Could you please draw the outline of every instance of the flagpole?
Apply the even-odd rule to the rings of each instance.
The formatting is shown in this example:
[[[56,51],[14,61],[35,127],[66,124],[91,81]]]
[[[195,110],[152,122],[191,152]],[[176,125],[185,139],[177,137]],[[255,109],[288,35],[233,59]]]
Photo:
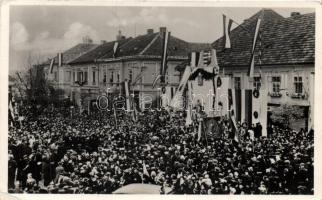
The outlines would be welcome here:
[[[116,129],[118,125],[117,124],[117,115],[115,107],[115,102],[113,102],[114,118],[115,120],[115,127]]]
[[[236,21],[232,19],[232,22],[236,24],[236,26],[237,24],[239,28],[240,27],[244,30],[249,34],[251,34],[251,31],[240,24],[236,22]]]
[[[250,65],[248,71],[248,79],[250,83],[251,81],[251,77],[252,79],[254,78],[255,62],[255,52],[259,36],[261,26],[261,22],[263,18],[264,13],[262,9],[261,14],[257,20],[255,30],[251,52]]]
[[[236,21],[229,17],[229,19],[231,19],[233,23],[234,23],[239,27],[240,27],[244,30],[249,34],[252,34],[250,30],[244,27],[240,24],[236,22]],[[222,13],[222,15],[227,16],[226,14]]]
[[[204,119],[202,122],[204,125],[202,126],[204,134],[205,140],[206,140],[206,144],[207,148],[206,149],[207,153],[209,153],[208,148],[208,143],[207,134],[205,130],[205,124]]]

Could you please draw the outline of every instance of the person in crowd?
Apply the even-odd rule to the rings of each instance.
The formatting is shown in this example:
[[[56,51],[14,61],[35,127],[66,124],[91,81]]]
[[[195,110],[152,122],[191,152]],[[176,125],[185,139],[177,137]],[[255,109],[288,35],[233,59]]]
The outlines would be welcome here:
[[[152,110],[141,112],[136,122],[122,111],[118,111],[117,124],[115,122],[114,115],[105,111],[98,111],[89,115],[80,114],[74,111],[72,117],[67,110],[57,108],[41,109],[37,117],[28,116],[29,111],[26,105],[22,126],[10,127],[9,132],[9,191],[19,193],[102,193],[109,194],[123,186],[134,183],[156,184],[162,186],[159,193],[164,194],[166,186],[172,188],[171,194],[313,194],[313,154],[314,150],[313,131],[306,132],[302,130],[298,132],[276,126],[270,126],[270,138],[263,137],[258,134],[261,130],[249,127],[243,123],[238,125],[240,136],[238,142],[234,141],[233,129],[227,118],[220,119],[218,128],[220,137],[204,137],[198,141],[198,135],[194,126],[186,127],[183,113]]]

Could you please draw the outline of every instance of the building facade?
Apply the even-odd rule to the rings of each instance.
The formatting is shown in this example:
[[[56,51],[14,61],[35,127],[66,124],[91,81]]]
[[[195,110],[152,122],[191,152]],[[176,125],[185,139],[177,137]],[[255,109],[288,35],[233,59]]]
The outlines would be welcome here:
[[[50,71],[50,66],[51,60],[49,60],[40,65],[45,68],[44,69],[45,74],[45,78],[52,83],[52,84],[57,90],[61,90],[59,94],[59,98],[61,99],[65,99],[70,98],[71,88],[72,75],[72,71],[71,67],[68,63],[78,57],[93,49],[97,46],[97,44],[93,44],[92,41],[87,38],[84,38],[82,43],[78,44],[75,46],[63,52],[62,53],[61,66],[58,66],[58,55],[51,59],[54,59],[52,71]]]
[[[237,89],[260,88],[267,89],[268,93],[268,102],[269,110],[272,111],[277,107],[284,104],[298,106],[304,109],[304,115],[307,119],[305,123],[306,127],[313,127],[314,117],[314,77],[315,67],[314,63],[315,41],[315,13],[308,14],[292,13],[290,17],[284,18],[272,10],[268,9],[264,9],[249,18],[245,20],[242,24],[231,31],[231,49],[225,49],[223,37],[217,40],[211,45],[217,50],[218,63],[221,69],[220,74],[231,77],[231,86]],[[255,61],[254,78],[249,78],[247,72],[250,65],[251,52],[256,23],[259,17],[262,19],[259,30],[259,36],[254,55]]]
[[[152,85],[154,80],[160,73],[162,49],[162,32],[167,30],[162,26],[158,32],[154,33],[153,29],[148,29],[146,34],[138,36],[134,38],[126,38],[119,33],[117,40],[109,42],[102,41],[102,44],[98,45],[68,61],[64,66],[57,68],[52,74],[52,78],[56,83],[64,92],[64,96],[69,99],[81,108],[86,110],[90,109],[91,103],[95,102],[100,96],[105,95],[109,96],[119,94],[121,90],[121,83],[127,80],[131,83],[130,90],[141,109],[158,106],[161,92],[161,87],[159,83],[153,89]],[[176,66],[185,61],[187,61],[189,52],[206,47],[210,46],[210,44],[189,43],[173,36],[170,36],[168,44],[167,71],[165,81],[173,96],[180,81],[181,72],[176,70]]]

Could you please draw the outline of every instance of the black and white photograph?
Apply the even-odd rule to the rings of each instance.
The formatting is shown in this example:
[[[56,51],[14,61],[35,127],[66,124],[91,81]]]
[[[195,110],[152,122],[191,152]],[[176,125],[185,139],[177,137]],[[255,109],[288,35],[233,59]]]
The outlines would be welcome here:
[[[8,83],[6,87],[9,102],[5,106],[7,113],[7,137],[6,160],[3,166],[7,166],[6,191],[1,192],[14,194],[44,194],[113,194],[116,199],[119,194],[200,195],[314,195],[316,190],[314,170],[316,166],[314,121],[315,90],[319,89],[315,79],[316,7],[269,7],[161,6],[99,6],[92,5],[10,5],[9,11],[8,72]]]

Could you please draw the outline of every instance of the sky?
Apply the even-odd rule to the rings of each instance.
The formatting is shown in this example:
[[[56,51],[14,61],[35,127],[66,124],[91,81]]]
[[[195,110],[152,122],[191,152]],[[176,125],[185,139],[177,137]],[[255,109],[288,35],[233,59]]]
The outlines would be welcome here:
[[[114,40],[119,30],[127,37],[133,37],[145,34],[147,29],[153,28],[156,33],[161,26],[165,26],[171,33],[174,36],[189,42],[200,42],[211,43],[223,35],[223,23],[222,14],[226,15],[238,23],[242,23],[246,19],[258,12],[262,8],[227,8],[205,7],[201,8],[195,7],[122,7],[102,6],[98,7],[94,6],[12,6],[10,9],[10,36],[9,69],[10,73],[19,70],[24,70],[26,65],[31,62],[34,63],[41,62],[58,53],[68,49],[81,42],[84,36],[89,36],[95,43],[99,43],[103,40],[110,41]],[[274,8],[273,10],[285,17],[289,17],[291,12],[310,13],[315,11],[313,9],[305,8]]]

